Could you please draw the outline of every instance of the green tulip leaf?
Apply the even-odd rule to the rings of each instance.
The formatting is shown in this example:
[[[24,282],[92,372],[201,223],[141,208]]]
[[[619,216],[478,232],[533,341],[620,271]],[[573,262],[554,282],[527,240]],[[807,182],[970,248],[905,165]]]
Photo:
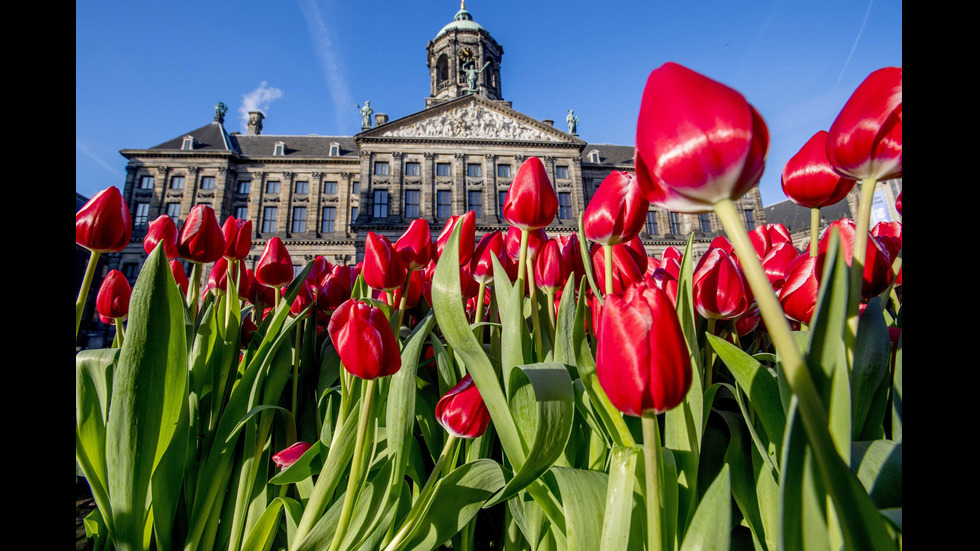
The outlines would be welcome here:
[[[889,333],[884,319],[881,303],[876,300],[871,300],[861,315],[859,322],[854,354],[854,364],[851,371],[850,382],[853,394],[852,399],[852,427],[857,440],[868,440],[882,437],[882,425],[887,407],[887,397],[890,375],[891,361]]]
[[[730,436],[725,458],[726,463],[731,470],[732,495],[747,524],[756,547],[766,551],[777,548],[775,540],[775,533],[770,534],[764,521],[759,497],[756,491],[756,475],[753,471],[753,453],[758,454],[758,449],[751,448],[745,440],[743,418],[731,412],[721,411],[719,413],[728,426]],[[772,478],[770,469],[760,469],[758,476]]]
[[[877,509],[902,508],[902,443],[885,440],[854,442],[852,446],[852,469],[870,496]]]
[[[278,530],[280,519],[280,514],[285,506],[285,498],[275,498],[264,511],[253,526],[246,539],[242,547],[243,551],[269,551],[274,543]]]
[[[554,477],[559,489],[565,517],[567,547],[569,551],[589,551],[602,548],[601,543],[609,477],[604,473],[593,471],[561,467],[553,467],[548,474]],[[618,549],[625,549],[629,533],[629,515],[632,502],[632,481],[630,480],[628,493],[616,492],[621,502],[626,504],[625,515],[626,524],[614,528],[617,532],[615,539],[623,541],[624,545]]]
[[[100,510],[108,514],[111,510],[108,493],[108,478],[106,462],[106,424],[112,387],[112,374],[119,357],[119,349],[104,349],[102,350],[83,350],[76,355],[76,460],[92,491],[94,499]]]
[[[900,336],[898,341],[894,373],[890,397],[891,397],[892,433],[892,440],[902,442],[902,399],[903,395],[902,376],[902,336]]]
[[[612,448],[600,540],[600,544],[593,549],[627,549],[629,544],[634,491],[635,471],[639,453],[639,449],[616,446]],[[572,540],[571,532],[568,541]],[[594,511],[590,514],[595,515]]]
[[[726,551],[730,550],[731,530],[731,483],[729,466],[726,464],[704,494],[700,504],[694,514],[681,546],[681,551]]]

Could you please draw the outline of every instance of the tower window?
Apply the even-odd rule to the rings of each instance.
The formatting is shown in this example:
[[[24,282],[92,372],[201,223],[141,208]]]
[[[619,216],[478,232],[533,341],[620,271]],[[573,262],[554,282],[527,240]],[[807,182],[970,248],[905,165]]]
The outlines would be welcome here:
[[[709,213],[700,213],[699,218],[700,228],[703,233],[707,233],[711,232],[710,217]]]
[[[264,207],[263,214],[262,231],[266,233],[276,232],[277,215],[278,207]]]
[[[297,181],[295,184],[295,193],[300,194],[307,194],[309,187],[309,181]]]

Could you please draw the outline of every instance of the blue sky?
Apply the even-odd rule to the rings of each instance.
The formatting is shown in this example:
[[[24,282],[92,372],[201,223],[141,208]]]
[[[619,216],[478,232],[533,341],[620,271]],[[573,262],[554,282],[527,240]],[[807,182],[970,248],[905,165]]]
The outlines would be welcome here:
[[[88,197],[111,185],[123,188],[126,167],[120,149],[152,147],[210,122],[218,100],[230,106],[225,128],[243,131],[239,109],[258,106],[266,112],[265,134],[352,135],[360,130],[360,115],[353,104],[370,100],[375,111],[396,119],[423,109],[429,86],[424,47],[459,9],[459,1],[379,1],[298,0],[292,1],[131,2],[76,2],[76,191]],[[874,69],[902,64],[902,6],[900,1],[751,1],[622,2],[467,0],[467,8],[504,48],[501,69],[502,94],[517,110],[535,118],[562,121],[571,107],[579,118],[579,136],[590,142],[632,145],[643,87],[649,72],[668,61],[678,62],[740,91],[765,119],[771,138],[767,167],[760,184],[765,205],[783,200],[779,179],[783,164],[818,130],[827,129],[856,86]]]

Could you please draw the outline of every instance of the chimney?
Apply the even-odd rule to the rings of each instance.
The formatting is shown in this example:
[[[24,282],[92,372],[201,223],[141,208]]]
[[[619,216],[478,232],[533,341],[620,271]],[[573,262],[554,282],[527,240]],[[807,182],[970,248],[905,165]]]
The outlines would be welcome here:
[[[376,113],[375,116],[375,126],[379,126],[383,125],[387,123],[389,119],[387,114],[383,113]]]
[[[257,110],[249,112],[249,117],[246,135],[260,135],[263,127],[263,120],[265,116],[263,112]]]
[[[554,126],[554,120],[552,119],[543,119],[542,122],[547,125],[552,126]]]

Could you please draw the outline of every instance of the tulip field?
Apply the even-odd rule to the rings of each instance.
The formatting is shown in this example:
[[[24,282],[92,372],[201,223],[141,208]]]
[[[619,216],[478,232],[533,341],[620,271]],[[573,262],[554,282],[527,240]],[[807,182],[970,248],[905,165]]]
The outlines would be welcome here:
[[[397,241],[368,232],[362,263],[333,266],[319,256],[296,276],[286,243],[272,236],[255,266],[245,266],[253,238],[252,222],[228,218],[222,226],[210,206],[196,205],[180,229],[166,215],[151,223],[143,244],[148,257],[132,289],[123,274],[111,270],[96,293],[99,317],[116,328],[113,347],[76,354],[76,461],[98,507],[84,521],[91,549],[278,550],[725,550],[902,549],[902,223],[869,223],[876,183],[902,176],[902,68],[874,71],[854,92],[830,128],[815,135],[781,170],[785,195],[813,212],[809,246],[800,251],[782,225],[765,225],[748,232],[733,203],[760,181],[771,139],[762,117],[739,92],[672,62],[651,72],[640,104],[633,173],[614,172],[601,184],[579,220],[578,233],[548,237],[559,203],[541,160],[530,156],[516,173],[502,209],[510,231],[476,235],[474,212],[452,217],[435,239],[426,220],[415,220]],[[129,246],[133,232],[129,209],[117,188],[107,188],[76,213],[76,243],[93,253],[76,302],[76,337],[99,257]],[[651,204],[682,213],[715,212],[726,231],[697,259],[689,243],[650,258],[638,237]],[[817,231],[820,209],[840,201],[858,185],[860,200],[856,215]]]

